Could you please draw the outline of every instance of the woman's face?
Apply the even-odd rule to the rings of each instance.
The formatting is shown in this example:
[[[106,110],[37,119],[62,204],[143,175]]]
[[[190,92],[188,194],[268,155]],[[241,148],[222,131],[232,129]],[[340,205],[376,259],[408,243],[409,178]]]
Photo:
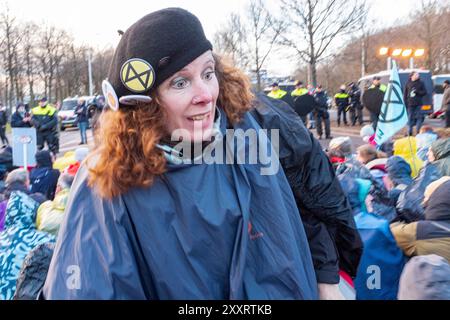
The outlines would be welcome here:
[[[207,51],[184,68],[162,83],[157,90],[157,94],[159,102],[166,112],[167,116],[167,121],[166,128],[169,135],[172,135],[173,131],[179,129],[184,129],[188,137],[183,135],[184,138],[188,138],[193,142],[197,142],[209,140],[211,136],[211,132],[214,122],[216,104],[219,92],[219,86],[215,71],[215,62],[211,51]]]
[[[434,162],[436,159],[434,154],[431,148],[430,147],[427,153],[428,161],[430,162]]]

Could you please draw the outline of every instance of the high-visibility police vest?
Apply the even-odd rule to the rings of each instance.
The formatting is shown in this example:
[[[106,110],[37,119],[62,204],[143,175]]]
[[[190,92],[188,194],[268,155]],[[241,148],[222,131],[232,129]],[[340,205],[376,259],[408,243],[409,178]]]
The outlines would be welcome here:
[[[378,87],[379,90],[383,92],[383,93],[387,91],[387,86],[383,84],[379,84],[381,85]],[[372,84],[369,88],[370,89],[376,88],[376,86]]]
[[[275,91],[271,91],[268,95],[270,97],[276,99],[282,99],[287,93],[286,91],[279,89]]]
[[[336,99],[348,99],[349,97],[350,96],[346,93],[337,93],[335,96]]]
[[[298,88],[296,89],[291,92],[291,96],[296,97],[304,95],[309,93],[308,90],[309,89],[303,88]]]
[[[32,109],[32,115],[37,116],[52,116],[55,114],[56,110],[54,107],[48,104],[43,108],[40,106],[38,106]]]

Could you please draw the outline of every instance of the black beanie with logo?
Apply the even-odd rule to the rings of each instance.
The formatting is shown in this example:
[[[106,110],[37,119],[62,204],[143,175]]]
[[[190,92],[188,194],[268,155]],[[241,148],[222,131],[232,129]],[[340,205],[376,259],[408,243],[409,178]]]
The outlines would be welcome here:
[[[212,49],[211,43],[207,40],[200,22],[196,16],[181,8],[167,8],[146,15],[130,27],[123,35],[117,47],[109,70],[108,79],[118,98],[130,95],[148,95],[163,82],[207,51]]]

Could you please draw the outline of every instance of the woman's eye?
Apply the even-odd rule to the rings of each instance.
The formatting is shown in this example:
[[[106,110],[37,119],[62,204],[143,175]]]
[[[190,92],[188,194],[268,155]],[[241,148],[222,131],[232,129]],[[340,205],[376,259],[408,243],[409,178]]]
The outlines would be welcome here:
[[[210,80],[213,79],[214,75],[215,77],[215,73],[214,71],[210,71],[205,74],[205,78],[206,80]]]
[[[177,89],[181,89],[185,88],[188,84],[188,81],[185,79],[178,79],[173,82],[172,87],[176,88]]]

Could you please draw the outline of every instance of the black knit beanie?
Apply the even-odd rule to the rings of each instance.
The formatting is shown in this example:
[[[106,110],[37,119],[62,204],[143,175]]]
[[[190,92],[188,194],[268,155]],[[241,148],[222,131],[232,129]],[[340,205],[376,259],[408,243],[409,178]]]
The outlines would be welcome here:
[[[212,45],[206,38],[201,24],[197,17],[182,8],[167,8],[146,15],[130,27],[123,35],[116,49],[109,71],[108,79],[118,98],[126,96],[140,95],[147,96],[164,81],[193,61],[208,50],[212,50]],[[121,101],[120,106],[124,106]]]

